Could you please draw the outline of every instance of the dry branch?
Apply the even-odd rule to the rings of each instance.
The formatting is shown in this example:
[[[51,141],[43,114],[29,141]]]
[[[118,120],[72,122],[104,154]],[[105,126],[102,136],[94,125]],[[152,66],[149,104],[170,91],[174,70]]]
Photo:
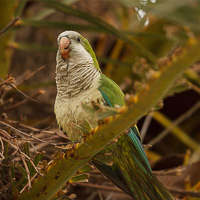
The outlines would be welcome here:
[[[26,133],[22,131],[17,129],[10,125],[4,122],[0,121],[0,124],[8,128],[9,128],[17,134],[22,137],[23,136],[25,136],[31,139],[36,140],[40,142],[41,142],[51,145],[56,146],[56,144],[52,143],[46,141],[33,136]]]
[[[4,28],[0,31],[0,36],[3,34],[15,24],[19,19],[19,17],[15,17],[12,21],[11,19],[11,22]]]

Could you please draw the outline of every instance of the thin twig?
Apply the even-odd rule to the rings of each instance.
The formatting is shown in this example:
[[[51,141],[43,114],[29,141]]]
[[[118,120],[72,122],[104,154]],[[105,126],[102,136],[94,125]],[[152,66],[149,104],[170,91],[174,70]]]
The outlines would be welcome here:
[[[30,172],[28,168],[27,164],[23,156],[22,155],[21,153],[20,156],[23,163],[27,174],[28,184],[28,188],[31,188],[31,181],[30,176]]]
[[[195,91],[199,94],[200,94],[200,88],[196,85],[195,85],[191,82],[187,80],[186,83],[188,85]]]
[[[11,22],[4,28],[0,31],[0,36],[4,33],[16,23],[19,19],[19,17],[15,17],[12,21],[11,19]]]
[[[2,83],[0,83],[0,87],[4,86],[2,85],[10,84],[15,82],[15,80],[12,76],[8,76],[6,80],[4,80],[0,78],[0,81],[1,79]]]
[[[17,145],[16,147],[13,143],[6,139],[2,137],[2,141],[3,140],[8,143],[9,143],[9,145],[18,151]]]
[[[20,90],[13,84],[7,84],[9,85],[21,94],[27,98],[35,102],[39,102],[37,100],[33,99],[24,93]]]
[[[147,132],[147,131],[152,119],[152,113],[148,114],[150,115],[146,115],[148,116],[146,117],[141,130],[140,132],[142,142],[143,141]]]
[[[100,200],[104,200],[103,199],[102,195],[99,189],[98,191],[98,195],[100,199]]]
[[[38,72],[48,66],[46,65],[44,65],[38,68],[32,72],[31,73],[31,74],[27,76],[22,80],[16,83],[18,84],[15,85],[19,85],[25,81],[29,79],[33,76]]]
[[[42,176],[44,176],[44,175],[40,173],[35,165],[30,157],[25,157],[28,158],[29,162],[30,161],[36,172],[38,174]],[[21,153],[23,153],[22,151]],[[26,155],[26,154],[25,153],[25,155]]]
[[[100,185],[93,184],[87,183],[76,183],[76,185],[86,187],[93,188],[101,190],[104,190],[117,192],[123,193],[122,192],[120,189],[112,187]],[[194,191],[178,190],[179,189],[166,188],[171,192],[177,194],[179,194],[185,196],[187,195],[193,197],[200,197],[200,192]]]
[[[48,131],[44,129],[40,129],[26,125],[13,120],[9,120],[10,123],[13,124],[17,125],[23,128],[25,128],[36,133],[45,133],[55,135],[61,137],[65,139],[66,139],[70,140],[69,139],[67,136],[63,135],[57,133],[52,131]]]
[[[28,134],[21,131],[8,124],[4,122],[0,121],[0,125],[1,124],[9,128],[19,135],[21,136],[22,135],[38,141],[41,142],[55,146],[56,146],[56,144],[48,142],[44,140],[40,139]]]
[[[11,156],[15,157],[13,156],[19,151],[18,147],[11,155]],[[10,143],[9,142],[9,144],[10,144]]]
[[[102,190],[111,191],[123,193],[120,189],[113,187],[106,186],[102,185],[98,185],[90,183],[76,183],[76,185],[86,187],[98,189]]]
[[[18,149],[19,154],[24,165],[27,175],[28,183],[28,187],[31,188],[31,184],[30,173],[28,166],[25,160],[25,156],[22,154],[21,149],[20,149],[16,139],[14,141]]]
[[[2,135],[8,139],[12,138],[11,137],[5,130],[1,129],[0,130],[1,135]]]
[[[114,192],[110,192],[107,196],[105,200],[111,200],[113,197]]]
[[[6,84],[13,88],[14,89],[27,98],[33,101],[38,102],[37,100],[33,99],[27,95],[17,88],[14,84],[7,82]],[[1,77],[0,80],[3,82],[5,82],[5,79],[4,81]]]
[[[20,194],[26,189],[29,184],[27,183],[24,187],[20,192]],[[32,181],[38,174],[36,172],[35,174],[31,179],[30,181],[32,182]]]
[[[34,168],[36,172],[36,174],[40,174],[42,176],[44,175],[40,173],[30,157],[24,153],[23,153],[19,147],[17,140],[16,139],[14,140],[18,149],[18,151],[23,162],[26,170],[27,171],[28,185],[30,189],[31,187],[31,185],[30,172],[26,162],[24,158],[27,158],[30,162],[31,164]]]
[[[93,191],[92,194],[85,200],[93,200],[96,195],[98,194],[97,191]]]
[[[31,142],[30,144],[32,147],[35,153],[37,152],[37,149],[33,143]],[[31,152],[31,149],[30,150]]]
[[[2,102],[4,103],[1,105],[0,104],[0,109],[1,109],[7,105],[13,103],[13,97],[10,98],[6,100]]]
[[[0,189],[0,195],[1,193],[5,188],[6,191],[11,184],[12,184],[15,179],[14,177],[9,183],[5,185],[1,188]]]
[[[38,175],[39,173],[42,177],[44,175],[40,173],[35,165],[30,157],[23,152],[21,150],[19,147],[17,142],[16,141],[18,140],[15,139],[15,142],[17,145],[14,144],[4,138],[1,138],[0,136],[0,138],[9,143],[12,147],[16,149],[17,150],[13,153],[11,154],[13,155],[17,153],[17,152],[22,155],[31,162],[32,165],[37,173]]]
[[[165,170],[153,171],[153,174],[156,176],[179,176],[183,173],[185,169],[181,168],[174,168],[176,169]]]
[[[3,112],[7,112],[24,104],[30,100],[31,99],[25,99],[21,101],[16,103],[17,104],[15,104],[4,110],[3,111]],[[29,98],[33,99],[42,94],[44,94],[44,91],[42,90],[38,90],[36,94],[35,94],[31,97]]]
[[[53,162],[53,160],[52,160],[48,162],[48,166],[50,166]]]
[[[13,147],[15,149],[17,149],[15,150],[21,154],[30,161],[32,161],[30,157],[29,157],[24,153],[22,152],[20,148],[19,148],[14,144],[8,140],[4,138],[1,139],[9,143],[9,145]],[[16,152],[12,153],[15,154],[15,153]]]
[[[168,188],[168,189],[171,193],[178,194],[184,196],[199,197],[200,197],[200,192],[194,191],[189,191],[176,189]]]
[[[163,131],[154,139],[149,142],[149,144],[153,146],[154,145],[163,139],[174,127],[178,125],[189,117],[200,108],[200,101],[198,101],[195,105],[182,115],[173,122],[168,128]]]
[[[1,137],[0,136],[1,149],[2,149],[0,153],[0,158],[1,156],[0,160],[3,160],[5,158],[4,155],[4,145]]]

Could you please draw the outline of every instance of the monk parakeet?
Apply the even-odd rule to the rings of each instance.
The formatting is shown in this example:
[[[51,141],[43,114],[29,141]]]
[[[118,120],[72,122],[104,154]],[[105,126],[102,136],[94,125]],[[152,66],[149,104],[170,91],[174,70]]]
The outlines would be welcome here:
[[[57,94],[54,107],[57,121],[60,127],[69,137],[72,141],[81,141],[83,133],[71,124],[82,124],[86,119],[92,127],[97,127],[97,119],[84,109],[83,109],[82,104],[91,105],[93,100],[95,102],[99,101],[103,104],[112,107],[116,105],[122,106],[124,104],[123,93],[117,84],[102,73],[95,55],[87,39],[75,31],[65,31],[59,35],[57,40],[58,46],[57,57],[56,74]],[[127,134],[123,134],[116,142],[109,145],[102,151],[111,153],[113,164],[110,166],[95,160],[95,156],[91,162],[107,177],[117,186],[136,200],[172,200],[173,198],[170,194],[152,173],[151,168],[140,141],[140,136],[137,127],[135,125],[127,131]]]

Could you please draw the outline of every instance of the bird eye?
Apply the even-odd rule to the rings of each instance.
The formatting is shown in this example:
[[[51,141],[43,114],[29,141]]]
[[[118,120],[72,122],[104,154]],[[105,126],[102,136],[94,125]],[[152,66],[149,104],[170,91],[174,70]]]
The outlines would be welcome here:
[[[77,41],[80,42],[81,42],[81,38],[77,38]]]

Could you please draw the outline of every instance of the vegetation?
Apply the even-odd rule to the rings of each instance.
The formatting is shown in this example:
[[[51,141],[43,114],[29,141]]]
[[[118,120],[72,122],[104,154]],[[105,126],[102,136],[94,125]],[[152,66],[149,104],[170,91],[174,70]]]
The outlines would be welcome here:
[[[198,172],[200,165],[199,143],[200,139],[199,120],[199,112],[197,112],[200,107],[199,97],[200,89],[199,65],[200,55],[200,32],[199,22],[200,4],[197,0],[185,1],[160,0],[156,1],[131,1],[117,0],[88,2],[87,0],[82,1],[70,0],[57,1],[52,0],[30,1],[15,1],[11,3],[2,2],[4,5],[0,7],[3,19],[0,23],[0,45],[1,51],[0,64],[1,68],[0,75],[0,112],[1,116],[0,123],[0,193],[2,199],[126,199],[130,198],[111,185],[107,186],[108,181],[103,178],[103,185],[98,179],[99,173],[88,163],[96,154],[138,120],[146,151],[155,174],[162,183],[177,197],[181,199],[194,200],[200,198],[200,176]],[[85,132],[82,143],[72,144],[64,134],[58,130],[53,112],[53,105],[55,94],[54,72],[55,68],[56,38],[60,32],[71,29],[80,32],[88,38],[92,44],[104,73],[117,82],[125,93],[126,105],[120,108],[109,108],[96,105],[99,109],[97,111],[84,105],[84,109],[99,118],[99,126],[92,130],[86,123],[81,126],[73,125]],[[106,192],[110,189],[114,192]],[[90,188],[99,189],[94,191]],[[109,154],[107,164],[109,165]]]

